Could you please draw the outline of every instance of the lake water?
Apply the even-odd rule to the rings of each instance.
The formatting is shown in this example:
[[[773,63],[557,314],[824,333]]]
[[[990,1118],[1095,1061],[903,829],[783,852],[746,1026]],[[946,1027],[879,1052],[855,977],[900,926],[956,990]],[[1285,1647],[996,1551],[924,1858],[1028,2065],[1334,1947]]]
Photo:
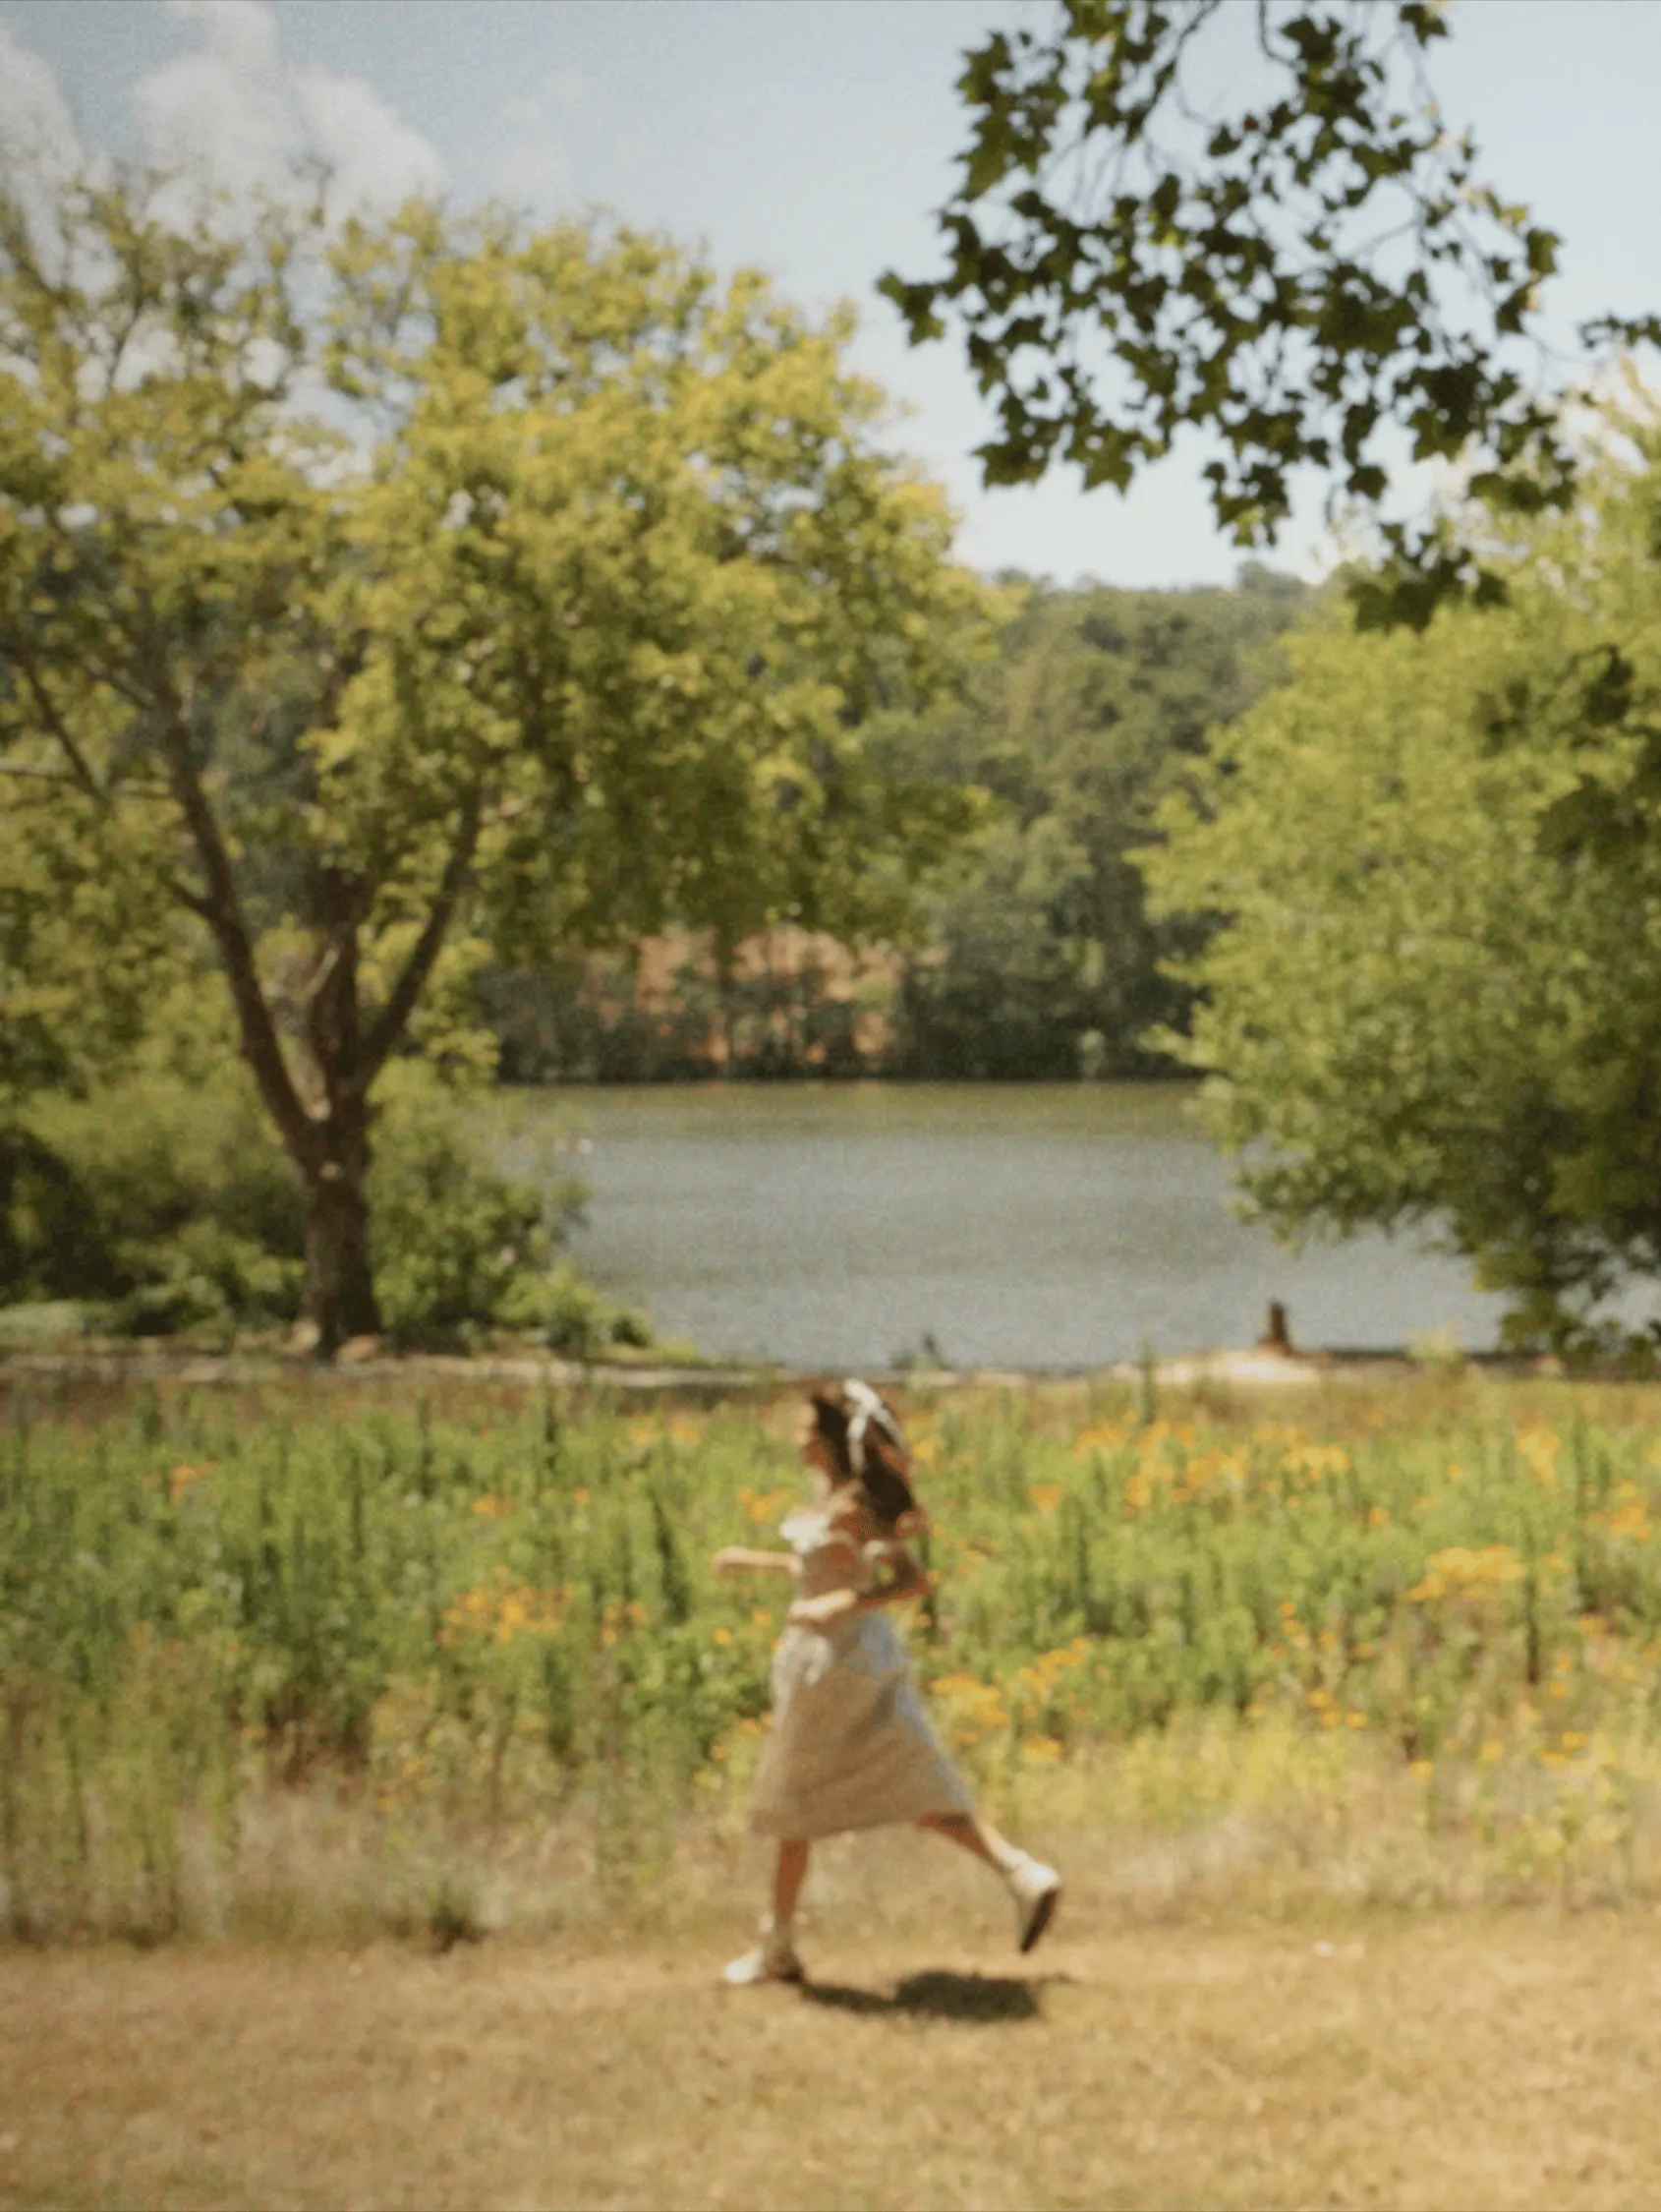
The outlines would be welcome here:
[[[1384,1347],[1449,1325],[1472,1351],[1493,1344],[1501,1302],[1473,1291],[1464,1267],[1379,1236],[1290,1256],[1228,1211],[1226,1166],[1195,1126],[1185,1090],[1170,1085],[787,1085],[588,1088],[515,1094],[503,1105],[501,1159],[522,1172],[546,1151],[538,1135],[560,1123],[584,1147],[567,1161],[592,1190],[573,1253],[595,1281],[647,1311],[661,1334],[688,1336],[707,1352],[815,1367],[886,1366],[930,1335],[950,1365],[1079,1368],[1133,1358],[1145,1339],[1162,1355],[1252,1343],[1272,1297],[1288,1304],[1294,1341],[1303,1346]]]

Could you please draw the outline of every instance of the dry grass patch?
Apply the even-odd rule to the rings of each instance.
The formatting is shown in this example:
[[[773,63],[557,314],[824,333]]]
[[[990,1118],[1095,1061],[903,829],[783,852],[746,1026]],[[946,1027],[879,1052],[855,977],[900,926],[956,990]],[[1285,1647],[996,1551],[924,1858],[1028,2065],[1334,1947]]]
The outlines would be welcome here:
[[[1661,1925],[1636,1913],[1569,1917],[1523,1914],[1358,1920],[1333,1926],[1066,1930],[1033,1961],[1007,1959],[984,1938],[821,1925],[810,1991],[718,1992],[719,1941],[598,1951],[501,1943],[429,1957],[407,1950],[19,1953],[0,1956],[0,2200],[6,2206],[1661,2206]]]

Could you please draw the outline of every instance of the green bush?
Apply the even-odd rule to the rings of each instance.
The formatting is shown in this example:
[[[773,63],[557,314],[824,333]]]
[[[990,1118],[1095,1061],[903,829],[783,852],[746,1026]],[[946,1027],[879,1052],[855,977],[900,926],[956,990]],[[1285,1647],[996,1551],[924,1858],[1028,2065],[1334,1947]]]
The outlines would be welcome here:
[[[612,1347],[647,1348],[656,1340],[643,1314],[616,1306],[566,1263],[540,1274],[524,1273],[510,1286],[497,1316],[506,1327],[536,1334],[549,1349],[573,1359],[590,1359]]]
[[[212,1219],[187,1219],[172,1233],[137,1250],[133,1260],[142,1277],[114,1307],[113,1319],[119,1332],[139,1336],[162,1336],[198,1329],[280,1323],[294,1319],[300,1310],[304,1281],[304,1260],[286,1253],[275,1253]]]
[[[65,1295],[91,1295],[108,1286],[106,1257],[94,1226],[88,1194],[73,1168],[31,1130],[14,1122],[0,1126],[0,1304],[42,1301]]]
[[[86,1098],[44,1097],[0,1135],[0,1304],[68,1299],[99,1302],[121,1333],[152,1335],[282,1326],[299,1315],[304,1286],[305,1222],[300,1187],[242,1066],[233,1059],[181,1052],[172,1065],[159,1057]],[[387,1331],[403,1342],[456,1342],[492,1325],[533,1331],[558,1351],[586,1357],[611,1344],[651,1342],[644,1319],[616,1309],[553,1257],[581,1199],[581,1186],[551,1174],[535,1184],[505,1178],[482,1160],[462,1103],[424,1067],[395,1067],[382,1088],[370,1182],[376,1287]]]
[[[298,1312],[303,1274],[304,1225],[297,1185],[246,1077],[234,1067],[205,1080],[193,1071],[150,1065],[85,1098],[47,1097],[31,1105],[28,1135],[78,1198],[78,1234],[56,1244],[29,1281],[6,1285],[11,1295],[114,1299],[117,1326],[143,1335],[209,1325],[278,1323]]]
[[[559,1181],[546,1188],[511,1180],[480,1162],[456,1102],[427,1071],[412,1063],[393,1071],[386,1091],[370,1182],[376,1291],[387,1331],[405,1340],[456,1337],[488,1323],[537,1327],[571,1304],[566,1291],[549,1273],[553,1252],[581,1200],[580,1186]]]

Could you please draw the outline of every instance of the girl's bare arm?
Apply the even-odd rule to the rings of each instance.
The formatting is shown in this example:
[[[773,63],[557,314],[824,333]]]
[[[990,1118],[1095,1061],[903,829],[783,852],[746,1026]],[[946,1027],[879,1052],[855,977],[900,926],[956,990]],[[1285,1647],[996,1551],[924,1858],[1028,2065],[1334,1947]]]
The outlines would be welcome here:
[[[870,1548],[878,1554],[878,1564],[890,1570],[888,1576],[863,1595],[850,1589],[835,1590],[810,1600],[799,1601],[790,1610],[789,1620],[798,1625],[823,1627],[850,1614],[927,1594],[932,1586],[929,1577],[903,1546],[888,1543]]]
[[[888,1603],[914,1597],[927,1596],[932,1586],[930,1577],[902,1543],[885,1543],[866,1546],[879,1571],[880,1578],[872,1590],[860,1601],[863,1606]]]
[[[796,1580],[800,1574],[800,1559],[792,1552],[775,1551],[740,1546],[726,1546],[715,1555],[712,1569],[718,1576],[746,1573],[781,1574]]]

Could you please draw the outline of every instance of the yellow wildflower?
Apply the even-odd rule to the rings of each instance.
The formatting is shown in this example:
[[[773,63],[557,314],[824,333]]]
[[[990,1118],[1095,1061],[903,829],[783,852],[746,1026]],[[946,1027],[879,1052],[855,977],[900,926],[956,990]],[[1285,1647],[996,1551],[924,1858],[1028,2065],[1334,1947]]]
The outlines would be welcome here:
[[[460,1595],[446,1610],[444,1627],[439,1631],[438,1642],[452,1649],[458,1636],[464,1635],[508,1642],[521,1633],[546,1636],[558,1634],[563,1605],[568,1594],[563,1587],[539,1589],[510,1578],[503,1569],[495,1584],[477,1587]]]
[[[794,1494],[788,1487],[760,1492],[745,1484],[738,1492],[739,1502],[749,1520],[756,1526],[776,1522]]]
[[[1559,1477],[1557,1458],[1560,1439],[1547,1426],[1537,1425],[1518,1432],[1517,1441],[1519,1452],[1542,1487],[1553,1490],[1558,1486]]]
[[[1408,1602],[1432,1602],[1445,1599],[1478,1599],[1494,1588],[1521,1580],[1527,1571],[1512,1545],[1493,1544],[1476,1549],[1455,1546],[1430,1555],[1424,1579],[1404,1594]]]
[[[1053,1763],[1060,1759],[1062,1746],[1055,1736],[1042,1735],[1025,1740],[1022,1744],[1020,1755],[1024,1764],[1033,1765]]]
[[[1118,1449],[1125,1440],[1125,1430],[1112,1424],[1103,1424],[1085,1429],[1075,1439],[1071,1448],[1073,1458],[1084,1459],[1096,1452],[1106,1456]]]
[[[1316,1484],[1330,1476],[1338,1476],[1347,1473],[1350,1467],[1349,1455],[1341,1447],[1309,1444],[1287,1455],[1288,1472],[1301,1475],[1306,1484]]]
[[[1634,1484],[1624,1482],[1617,1486],[1614,1505],[1604,1517],[1604,1525],[1610,1535],[1636,1543],[1645,1542],[1652,1531],[1646,1502]]]

